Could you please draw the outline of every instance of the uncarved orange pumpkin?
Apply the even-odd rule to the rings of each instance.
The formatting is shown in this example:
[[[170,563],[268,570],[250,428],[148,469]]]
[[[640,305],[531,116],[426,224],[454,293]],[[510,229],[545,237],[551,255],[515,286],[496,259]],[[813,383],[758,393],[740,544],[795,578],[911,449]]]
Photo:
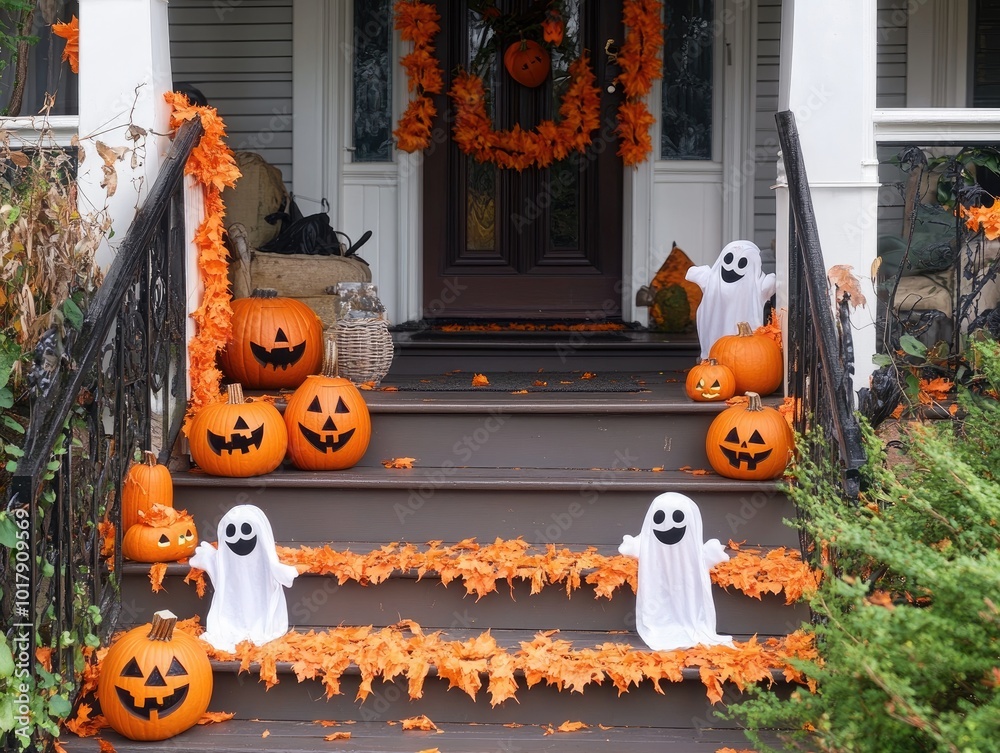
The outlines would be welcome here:
[[[205,405],[193,418],[188,438],[191,455],[197,465],[207,473],[218,476],[247,477],[270,473],[281,464],[287,449],[287,434],[282,416],[272,404],[264,401],[245,402],[240,384],[231,384],[227,386],[228,402]]]
[[[736,379],[736,394],[755,392],[764,396],[771,394],[782,384],[784,373],[784,362],[780,348],[774,340],[767,336],[754,334],[748,322],[740,322],[737,326],[737,334],[722,337],[711,347],[709,356],[732,369]]]
[[[337,376],[336,343],[331,337],[327,342],[323,374],[308,377],[288,400],[284,414],[288,436],[288,453],[294,465],[302,470],[339,470],[352,467],[360,461],[367,449],[371,438],[371,423],[369,410],[359,390],[350,380]]]
[[[140,510],[144,512],[149,511],[154,503],[169,507],[173,507],[173,496],[172,479],[169,471],[165,466],[157,464],[156,455],[150,451],[144,451],[143,461],[132,465],[128,471],[122,491],[122,530],[126,531],[139,521],[138,514]]]
[[[692,368],[687,375],[685,386],[686,394],[693,400],[700,402],[715,402],[729,400],[735,393],[735,377],[732,370],[728,366],[718,363],[714,358],[708,358]]]
[[[173,562],[193,555],[198,543],[197,529],[192,517],[185,512],[159,506],[155,506],[148,515],[139,516],[143,519],[129,528],[123,536],[122,545],[123,556],[136,562]]]
[[[506,50],[504,56],[504,64],[508,72],[514,80],[526,87],[533,88],[541,85],[548,76],[551,66],[551,62],[549,54],[545,48],[537,42],[525,39],[511,44]]]
[[[232,332],[225,349],[220,353],[220,364],[223,371],[229,378],[252,389],[295,388],[303,382],[305,377],[318,371],[322,360],[323,337],[321,320],[307,305],[295,299],[278,297],[276,291],[269,289],[258,289],[248,298],[235,299],[232,303]]]
[[[748,403],[732,406],[721,413],[712,421],[706,436],[706,452],[711,466],[718,474],[730,478],[748,480],[764,480],[780,477],[784,472],[794,447],[794,438],[788,423],[778,410],[763,405],[758,393],[748,392]]]
[[[151,741],[167,739],[190,728],[201,718],[209,706],[213,687],[212,669],[205,650],[196,638],[174,630],[177,619],[171,612],[165,610],[154,613],[153,622],[130,630],[110,647],[102,663],[98,687],[102,713],[112,728],[130,740]]]

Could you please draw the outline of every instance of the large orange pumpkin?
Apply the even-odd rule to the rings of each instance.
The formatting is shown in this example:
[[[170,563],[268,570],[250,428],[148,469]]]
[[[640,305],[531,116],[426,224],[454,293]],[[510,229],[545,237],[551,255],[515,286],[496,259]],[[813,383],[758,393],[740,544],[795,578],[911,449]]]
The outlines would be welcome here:
[[[737,334],[721,337],[711,347],[709,356],[732,369],[736,379],[736,394],[755,392],[764,396],[771,394],[782,384],[784,373],[784,363],[780,347],[772,338],[754,333],[748,322],[740,322],[737,326]]]
[[[225,349],[220,353],[220,364],[223,371],[229,378],[252,389],[295,388],[309,375],[317,372],[321,366],[323,337],[321,320],[307,305],[295,299],[277,297],[276,291],[269,289],[258,289],[248,298],[235,299],[232,303],[232,332]]]
[[[780,477],[784,472],[794,447],[794,438],[788,423],[778,410],[763,405],[758,393],[748,392],[748,403],[732,406],[721,413],[712,421],[706,436],[706,451],[710,464],[718,474],[730,478],[748,480],[764,480]]]
[[[506,50],[504,56],[504,64],[508,72],[514,80],[526,87],[533,88],[541,85],[548,76],[551,66],[551,62],[549,54],[543,46],[533,40],[522,40],[512,43]]]
[[[282,416],[272,404],[264,401],[245,402],[240,384],[229,384],[228,389],[228,402],[208,404],[194,416],[189,433],[190,452],[196,464],[212,476],[247,477],[270,473],[281,464],[287,450],[287,434]]]
[[[338,470],[352,467],[362,458],[368,447],[371,435],[371,424],[369,410],[359,390],[350,380],[337,376],[336,343],[332,338],[327,341],[323,374],[309,377],[288,400],[284,414],[288,436],[289,456],[296,467],[305,470]]]
[[[210,702],[213,686],[212,669],[204,648],[196,638],[174,630],[177,617],[164,609],[154,614],[152,623],[132,629],[113,644],[101,664],[98,692],[103,715],[113,729],[131,740],[150,741],[167,739],[192,727],[206,711]]]
[[[686,394],[693,400],[699,402],[715,402],[729,400],[735,393],[735,377],[732,370],[728,366],[718,363],[714,358],[708,358],[692,368],[687,375],[685,386]]]
[[[179,511],[155,504],[150,511],[142,514],[140,522],[130,527],[123,536],[122,545],[123,556],[133,561],[154,563],[176,561],[193,555],[198,543],[197,530],[192,517],[185,511]]]
[[[144,461],[132,465],[127,473],[121,497],[122,501],[122,530],[126,531],[138,522],[138,511],[148,512],[154,503],[169,507],[173,507],[173,492],[171,475],[166,467],[157,463],[155,454],[150,451],[144,451]]]

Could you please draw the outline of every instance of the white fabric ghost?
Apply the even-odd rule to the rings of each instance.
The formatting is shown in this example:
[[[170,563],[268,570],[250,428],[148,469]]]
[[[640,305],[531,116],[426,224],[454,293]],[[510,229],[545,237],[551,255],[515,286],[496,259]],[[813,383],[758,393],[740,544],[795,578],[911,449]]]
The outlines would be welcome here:
[[[713,566],[730,558],[717,538],[702,542],[702,520],[699,508],[690,498],[670,491],[655,498],[647,511],[639,537],[625,535],[619,549],[621,554],[638,558],[638,576],[636,600],[636,631],[649,648],[660,651],[688,648],[698,645],[732,644],[732,637],[716,634],[716,614],[709,572]]]
[[[189,562],[191,566],[205,570],[212,582],[214,593],[206,621],[206,631],[201,637],[217,649],[232,652],[237,644],[246,639],[258,646],[285,634],[289,628],[284,588],[290,587],[297,574],[295,567],[279,563],[271,526],[263,511],[252,505],[239,505],[228,511],[218,524],[218,549],[203,540]]]
[[[736,334],[738,322],[748,322],[753,330],[763,324],[763,307],[775,292],[776,275],[762,273],[760,251],[754,243],[743,239],[727,244],[712,267],[705,265],[688,268],[685,278],[703,289],[703,298],[697,309],[696,322],[701,349],[701,360],[706,359],[713,344],[722,336]]]

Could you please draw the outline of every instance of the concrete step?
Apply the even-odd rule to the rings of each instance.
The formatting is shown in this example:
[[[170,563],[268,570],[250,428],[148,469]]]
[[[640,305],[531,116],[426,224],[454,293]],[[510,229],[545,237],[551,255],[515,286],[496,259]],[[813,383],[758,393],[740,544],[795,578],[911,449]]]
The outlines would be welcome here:
[[[442,753],[648,753],[715,753],[722,747],[747,748],[746,739],[740,730],[718,729],[711,726],[699,729],[671,729],[640,727],[592,727],[572,733],[547,733],[548,727],[556,728],[567,720],[556,718],[544,725],[505,726],[501,724],[465,724],[437,723],[440,732],[404,731],[397,718],[388,722],[356,722],[328,728],[312,722],[288,722],[263,717],[255,720],[233,720],[223,723],[196,727],[176,737],[160,742],[132,742],[109,730],[102,731],[101,737],[111,743],[119,753],[174,753],[178,751],[222,753],[244,753],[249,750],[306,753],[337,751],[341,753],[413,753],[418,750],[437,749]],[[84,739],[65,733],[61,741],[68,753],[99,753],[97,738]],[[350,740],[325,741],[324,736],[336,732],[350,732]],[[212,703],[221,708],[225,703]]]
[[[203,538],[214,540],[219,519],[235,504],[255,504],[268,515],[277,540],[291,542],[326,540],[374,542],[404,541],[419,544],[434,540],[457,541],[472,537],[484,542],[522,537],[531,544],[588,545],[618,545],[625,534],[637,534],[652,498],[668,490],[690,495],[701,507],[705,538],[732,539],[760,547],[798,546],[798,534],[782,522],[795,517],[795,508],[775,482],[742,482],[711,475],[700,476],[677,471],[620,470],[633,465],[633,458],[624,455],[602,467],[553,470],[497,468],[425,467],[418,463],[413,469],[387,469],[379,465],[329,473],[313,473],[285,469],[268,475],[244,479],[213,477],[197,471],[174,472],[175,506],[190,511]]]

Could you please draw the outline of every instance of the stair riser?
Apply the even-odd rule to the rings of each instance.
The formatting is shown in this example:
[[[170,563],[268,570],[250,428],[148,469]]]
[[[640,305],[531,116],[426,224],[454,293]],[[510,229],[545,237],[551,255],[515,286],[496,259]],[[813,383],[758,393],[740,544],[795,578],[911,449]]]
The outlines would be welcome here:
[[[637,534],[651,499],[670,488],[631,490],[597,486],[539,492],[514,488],[464,489],[427,483],[413,487],[369,487],[362,489],[287,488],[262,482],[259,486],[178,487],[174,504],[190,511],[203,538],[215,541],[219,519],[235,504],[252,504],[261,508],[269,518],[277,542],[353,541],[425,543],[434,539],[452,543],[472,537],[484,542],[521,537],[533,544],[551,543],[576,547],[620,544],[624,534]],[[798,546],[798,534],[781,521],[795,518],[795,508],[784,494],[764,485],[728,491],[684,491],[701,506],[705,538],[731,539],[758,546]]]
[[[533,596],[525,583],[516,583],[512,594],[505,582],[498,584],[498,593],[491,593],[476,601],[475,596],[466,596],[462,582],[453,582],[446,588],[436,579],[391,578],[382,584],[364,587],[353,581],[339,586],[334,578],[301,576],[285,592],[290,624],[299,629],[322,628],[335,624],[389,626],[404,618],[413,620],[426,629],[516,629],[539,630],[556,628],[593,631],[635,631],[635,597],[627,584],[610,599],[596,599],[592,587],[584,585],[569,598],[558,586],[549,586]],[[727,592],[716,586],[714,598],[717,611],[717,629],[724,634],[783,635],[809,619],[808,610],[802,605],[786,606],[782,597],[768,595],[758,602],[737,591]],[[164,591],[153,595],[147,577],[131,574],[123,579],[122,598],[136,623],[146,622],[155,611],[168,608],[184,618],[199,613],[203,619],[210,604],[210,592],[199,600],[193,586],[182,582],[180,575],[164,579]]]
[[[646,468],[661,467],[673,470],[683,467],[710,468],[705,451],[705,434],[717,410],[683,414],[638,413],[622,414],[595,413],[583,414],[511,413],[497,409],[475,413],[375,413],[372,417],[372,439],[360,466],[376,466],[390,458],[415,457],[420,466],[446,469],[456,467],[495,468]]]
[[[424,713],[437,723],[550,724],[557,726],[566,720],[581,721],[590,725],[623,726],[650,726],[694,729],[733,728],[735,723],[716,717],[725,707],[710,705],[700,681],[662,682],[663,695],[657,694],[649,681],[620,696],[610,681],[588,686],[582,694],[563,691],[539,684],[528,690],[520,680],[516,703],[513,699],[491,708],[485,688],[480,691],[475,701],[458,689],[447,691],[448,682],[431,676],[425,680],[423,697],[416,701],[410,701],[406,680],[391,683],[373,682],[373,693],[362,703],[354,701],[361,678],[345,675],[341,680],[341,693],[326,701],[324,687],[316,681],[295,682],[294,675],[282,675],[280,683],[267,692],[256,674],[216,671],[212,709],[235,711],[238,718],[280,720],[319,719],[373,721],[395,721]],[[438,744],[442,740],[422,738],[414,741],[414,751]],[[728,687],[727,701],[739,699],[737,689]]]

